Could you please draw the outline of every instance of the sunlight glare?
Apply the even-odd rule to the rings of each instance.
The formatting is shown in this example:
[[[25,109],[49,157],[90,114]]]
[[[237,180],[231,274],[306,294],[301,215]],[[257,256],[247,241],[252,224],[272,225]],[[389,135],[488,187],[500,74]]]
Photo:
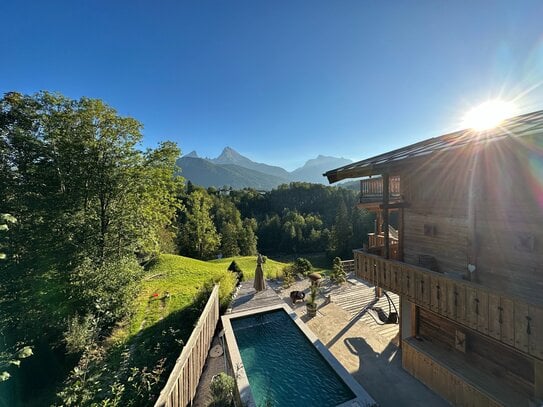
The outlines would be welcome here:
[[[463,118],[463,123],[466,128],[470,128],[479,131],[487,130],[498,126],[502,121],[515,115],[517,110],[513,103],[495,99],[487,101],[469,111]]]

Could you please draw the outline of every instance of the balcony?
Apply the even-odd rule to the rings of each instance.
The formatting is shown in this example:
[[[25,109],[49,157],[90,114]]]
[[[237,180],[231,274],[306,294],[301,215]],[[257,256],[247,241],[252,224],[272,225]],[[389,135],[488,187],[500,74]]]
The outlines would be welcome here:
[[[383,177],[377,177],[375,178],[369,178],[360,181],[360,205],[365,206],[375,204],[379,204],[383,202]],[[393,203],[400,201],[400,176],[390,176],[389,181],[389,202]]]
[[[384,255],[385,238],[383,233],[368,233],[368,243],[369,253],[376,254],[382,256]],[[396,260],[400,260],[399,243],[398,231],[391,226],[389,226],[389,254],[390,258]]]
[[[459,279],[421,267],[394,260],[390,260],[359,250],[354,250],[355,275],[375,285],[404,296],[411,302],[449,319],[543,361],[543,308],[539,305],[529,303],[524,299],[514,297],[505,293],[492,290],[479,284]]]

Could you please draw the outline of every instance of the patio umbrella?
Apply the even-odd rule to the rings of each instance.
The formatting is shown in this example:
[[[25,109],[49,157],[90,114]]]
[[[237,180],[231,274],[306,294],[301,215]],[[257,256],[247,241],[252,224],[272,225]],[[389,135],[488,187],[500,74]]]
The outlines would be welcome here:
[[[266,289],[266,285],[262,266],[263,260],[261,254],[258,254],[257,261],[257,265],[255,273],[254,286],[257,292],[261,291]]]

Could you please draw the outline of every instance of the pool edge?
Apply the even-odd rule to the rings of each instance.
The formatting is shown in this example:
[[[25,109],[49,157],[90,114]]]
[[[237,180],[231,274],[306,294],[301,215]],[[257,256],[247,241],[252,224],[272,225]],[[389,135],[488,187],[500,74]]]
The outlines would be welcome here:
[[[287,313],[297,326],[310,341],[321,355],[332,368],[348,388],[352,391],[356,397],[335,407],[372,407],[378,405],[375,401],[328,349],[295,312],[288,304],[284,303],[242,311],[224,315],[221,318],[223,326],[227,349],[242,404],[248,407],[256,407],[256,403],[253,396],[230,321],[230,320],[246,316],[282,309]]]

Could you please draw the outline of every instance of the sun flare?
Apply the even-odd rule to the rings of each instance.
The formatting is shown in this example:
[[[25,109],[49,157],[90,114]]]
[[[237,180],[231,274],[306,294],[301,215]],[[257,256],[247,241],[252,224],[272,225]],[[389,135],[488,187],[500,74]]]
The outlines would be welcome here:
[[[500,100],[489,100],[472,109],[464,116],[463,121],[464,127],[473,129],[477,131],[481,131],[488,130],[497,126],[506,119],[515,115],[517,110],[513,103]]]

